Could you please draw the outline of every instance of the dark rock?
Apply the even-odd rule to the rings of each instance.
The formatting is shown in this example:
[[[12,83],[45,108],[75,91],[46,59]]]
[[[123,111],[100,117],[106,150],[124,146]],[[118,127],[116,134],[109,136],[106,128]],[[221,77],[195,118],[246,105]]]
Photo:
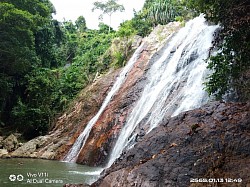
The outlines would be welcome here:
[[[119,186],[129,187],[132,186],[169,187],[204,186],[209,186],[218,185],[215,183],[191,183],[190,179],[206,179],[213,178],[217,179],[222,178],[225,180],[229,178],[236,179],[242,178],[242,182],[238,182],[228,183],[224,182],[218,184],[223,187],[246,186],[250,184],[250,135],[250,120],[249,116],[250,112],[250,105],[246,103],[229,103],[213,102],[198,109],[186,112],[169,119],[166,126],[166,122],[154,129],[148,134],[143,137],[133,148],[124,153],[122,157],[108,169],[106,170],[104,175],[98,181],[91,185],[92,187],[97,186],[103,187],[110,186],[114,187]]]

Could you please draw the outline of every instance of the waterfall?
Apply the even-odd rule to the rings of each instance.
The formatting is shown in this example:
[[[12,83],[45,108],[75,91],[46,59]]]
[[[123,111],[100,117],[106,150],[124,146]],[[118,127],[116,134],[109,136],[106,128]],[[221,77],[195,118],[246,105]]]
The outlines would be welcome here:
[[[71,162],[75,162],[80,152],[81,148],[83,148],[87,139],[92,128],[99,118],[114,95],[119,89],[124,81],[126,80],[127,74],[132,68],[134,64],[137,60],[139,57],[141,50],[143,46],[143,42],[137,49],[127,64],[123,69],[116,80],[113,86],[107,95],[101,107],[97,113],[88,123],[83,131],[79,136],[67,154],[64,158],[64,161]]]
[[[135,131],[136,128],[142,128],[147,132],[151,131],[154,128],[161,122],[166,115],[170,116],[174,116],[182,112],[199,107],[208,101],[208,96],[203,89],[203,82],[208,73],[205,61],[209,54],[209,50],[212,45],[213,35],[218,26],[208,26],[204,17],[202,15],[188,22],[185,27],[179,30],[179,32],[168,41],[162,51],[163,55],[155,61],[149,64],[152,64],[147,74],[147,83],[145,86],[141,96],[126,121],[126,123],[122,129],[113,149],[111,153],[107,167],[109,167],[122,152],[124,148],[129,147],[131,142],[134,142],[137,135]]]

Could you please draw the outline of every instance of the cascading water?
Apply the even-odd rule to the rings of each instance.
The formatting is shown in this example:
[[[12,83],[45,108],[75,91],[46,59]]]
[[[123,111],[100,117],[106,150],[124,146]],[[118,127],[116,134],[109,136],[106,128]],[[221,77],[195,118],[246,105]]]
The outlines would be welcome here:
[[[109,167],[122,152],[124,148],[128,147],[130,143],[135,139],[136,135],[135,129],[139,126],[148,132],[155,128],[163,119],[165,115],[174,116],[184,111],[196,108],[204,104],[208,101],[208,97],[206,93],[203,89],[203,82],[208,73],[205,61],[209,54],[209,50],[212,44],[213,34],[218,27],[219,26],[208,26],[203,15],[188,22],[185,27],[180,30],[166,45],[162,56],[157,61],[153,62],[147,75],[148,82],[145,87],[141,96],[134,108],[128,117],[111,153],[107,167]]]
[[[127,74],[131,69],[138,58],[141,50],[143,46],[143,42],[141,45],[135,52],[125,67],[124,67],[116,81],[106,97],[101,107],[98,112],[88,123],[83,131],[79,136],[75,142],[66,156],[65,155],[64,161],[71,162],[77,161],[76,160],[82,147],[84,147],[85,143],[88,138],[90,132],[92,128],[97,121],[100,116],[105,109],[108,104],[111,100],[115,93],[118,91],[122,84],[125,80],[127,76]]]

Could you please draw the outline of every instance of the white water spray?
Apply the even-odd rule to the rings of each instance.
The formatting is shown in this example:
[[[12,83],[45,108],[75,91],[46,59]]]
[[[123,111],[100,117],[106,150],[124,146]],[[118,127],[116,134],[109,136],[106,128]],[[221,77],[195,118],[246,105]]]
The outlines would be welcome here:
[[[137,60],[139,57],[143,44],[141,44],[141,45],[135,52],[125,67],[124,67],[116,81],[106,97],[101,107],[98,112],[88,123],[83,131],[79,136],[75,142],[66,156],[65,155],[64,161],[73,162],[75,162],[79,154],[82,147],[84,147],[85,143],[89,136],[90,131],[97,121],[114,95],[119,89],[124,81],[126,80],[127,74],[132,68],[134,64]]]
[[[148,132],[154,128],[161,122],[165,115],[174,116],[181,112],[199,107],[208,101],[208,97],[206,93],[203,89],[203,83],[208,71],[206,68],[207,64],[205,62],[208,56],[210,47],[212,46],[213,34],[218,27],[219,26],[208,26],[203,16],[200,16],[188,22],[185,27],[180,30],[166,45],[163,55],[155,62],[153,62],[147,75],[148,83],[145,87],[142,95],[131,113],[127,118],[126,123],[121,132],[111,153],[107,167],[109,167],[120,155],[125,147],[127,147],[129,143],[133,141],[136,136],[134,132],[136,128],[142,120],[147,120],[142,122],[143,126],[142,128]]]

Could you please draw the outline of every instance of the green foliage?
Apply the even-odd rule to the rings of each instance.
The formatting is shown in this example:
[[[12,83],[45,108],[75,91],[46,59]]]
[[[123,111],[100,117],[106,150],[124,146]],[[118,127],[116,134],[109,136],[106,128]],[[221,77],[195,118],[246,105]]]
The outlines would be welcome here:
[[[43,69],[37,69],[33,70],[30,74],[25,77],[27,83],[27,87],[25,91],[26,97],[22,98],[24,99],[19,98],[16,106],[12,110],[12,119],[17,127],[18,130],[24,133],[24,136],[29,139],[39,135],[45,134],[48,129],[50,124],[49,122],[53,116],[55,107],[54,105],[55,98],[56,100],[58,96],[56,94],[58,90],[56,90],[58,86],[57,85],[57,74],[49,69]]]
[[[40,135],[44,135],[47,132],[48,128],[48,124],[50,113],[51,112],[49,108],[44,108],[43,106],[39,106],[34,108],[31,106],[24,104],[19,100],[17,103],[17,105],[13,108],[12,112],[12,116],[14,120],[16,120],[15,124],[16,128],[18,131],[23,133],[23,135],[26,139],[30,139]]]
[[[114,59],[112,65],[112,66],[116,68],[123,67],[124,65],[125,60],[126,58],[124,54],[125,53],[123,53],[120,51],[115,51],[114,55]]]
[[[53,6],[49,1],[29,0],[20,1],[16,0],[3,0],[0,4],[0,74],[0,82],[1,86],[0,97],[0,120],[8,126],[13,127],[18,126],[18,129],[28,133],[25,129],[30,129],[31,135],[34,131],[29,128],[19,128],[21,123],[31,127],[29,124],[34,124],[34,129],[38,129],[35,134],[44,133],[46,128],[48,127],[50,114],[50,107],[47,107],[47,99],[51,96],[45,94],[47,90],[38,90],[32,91],[32,80],[36,80],[35,85],[42,84],[42,76],[33,72],[35,71],[40,72],[39,68],[44,67],[51,68],[61,66],[62,60],[57,50],[61,44],[62,32],[58,22],[52,20],[51,14],[53,10]],[[42,97],[34,96],[34,92],[44,95]],[[33,110],[35,114],[31,114]],[[22,115],[25,113],[26,117]],[[48,84],[44,87],[47,88]],[[19,111],[18,109],[24,109]]]
[[[187,8],[186,4],[188,3],[183,0],[146,0],[142,10],[138,12],[134,12],[134,17],[130,20],[132,27],[136,30],[135,34],[145,37],[146,36],[151,32],[153,27],[159,24],[163,24],[164,25],[172,21],[179,21],[183,22],[184,20],[188,20],[194,16],[194,11]]]
[[[0,6],[0,59],[1,85],[6,89],[1,89],[0,93],[0,97],[1,121],[8,120],[10,111],[16,101],[16,95],[18,95],[21,90],[22,79],[25,74],[31,69],[32,65],[30,62],[37,63],[37,58],[36,58],[34,41],[35,39],[34,35],[33,35],[35,28],[33,17],[29,12],[17,9],[14,5],[7,3],[2,3],[1,1]]]
[[[77,46],[77,30],[76,25],[73,24],[72,21],[66,21],[62,23],[62,28],[64,35],[64,37],[63,44],[60,49],[61,50],[61,54],[65,54],[64,55],[62,58],[68,63],[72,63],[74,58],[76,54]]]
[[[61,106],[63,108],[66,103],[75,97],[78,93],[88,82],[88,76],[84,71],[84,67],[76,63],[74,63],[68,67],[62,68],[60,71],[60,75],[59,86],[57,90],[57,92],[59,92],[60,96],[59,94],[60,97],[58,101],[59,105],[57,106]]]
[[[228,76],[231,74],[232,70],[228,63],[230,62],[228,58],[232,58],[230,56],[226,56],[221,52],[215,56],[211,57],[209,63],[208,68],[213,69],[214,69],[214,73],[209,76],[210,81],[205,83],[207,88],[206,89],[209,94],[215,94],[219,100],[221,97],[224,93],[228,91],[228,81],[233,77],[228,78],[227,76]]]
[[[179,6],[180,2],[181,1],[175,0],[150,0],[152,1],[147,1],[145,4],[146,13],[147,19],[149,19],[154,25],[161,24],[163,25],[175,20],[175,16],[176,17],[181,15],[181,7]]]
[[[243,27],[238,30],[233,32],[231,36],[225,36],[223,43],[219,45],[219,52],[214,56],[210,57],[209,62],[208,68],[212,69],[213,73],[208,77],[208,81],[206,83],[206,89],[210,95],[214,94],[220,100],[224,94],[229,92],[233,90],[238,94],[238,99],[244,101],[250,99],[250,94],[249,79],[244,77],[249,73],[250,63],[249,56],[250,44],[249,46],[250,37],[248,33],[248,37],[245,32],[247,31],[249,34],[249,28]],[[249,38],[245,40],[244,36]]]
[[[50,24],[45,25],[38,30],[35,34],[35,45],[37,57],[38,57],[41,63],[40,66],[49,68],[52,67],[57,67],[60,63],[57,59],[57,55],[58,55],[56,51],[57,50],[57,46],[55,44],[56,37],[55,34],[55,29],[52,21]]]
[[[135,34],[143,37],[147,36],[152,30],[153,26],[153,23],[147,18],[147,14],[145,13],[148,11],[144,8],[143,10],[138,12],[134,12],[134,17],[130,20],[129,21],[132,27],[135,31]]]
[[[23,79],[23,89],[22,94],[18,97],[15,105],[11,109],[11,120],[10,120],[17,130],[23,132],[25,138],[29,139],[39,135],[45,134],[51,126],[54,118],[58,113],[65,109],[70,101],[72,101],[82,88],[91,83],[94,78],[94,75],[98,72],[104,71],[109,67],[110,61],[107,61],[106,64],[101,63],[100,59],[110,45],[114,35],[113,33],[107,34],[101,31],[91,30],[86,30],[83,32],[77,28],[76,24],[69,21],[63,23],[59,31],[64,32],[61,44],[59,47],[57,40],[53,40],[49,43],[45,42],[46,46],[42,46],[37,49],[44,50],[50,49],[50,45],[53,46],[62,53],[67,55],[61,57],[61,60],[64,61],[65,66],[54,69],[56,68],[47,67],[47,64],[42,64],[42,67],[34,66]],[[48,57],[44,56],[40,56],[42,62]],[[7,95],[7,84],[6,87],[6,93],[2,93]],[[48,60],[50,63],[53,59]],[[43,37],[47,37],[46,33]],[[46,38],[41,40],[46,41]]]
[[[12,109],[12,117],[13,121],[19,121],[15,123],[19,131],[23,131],[26,138],[33,138],[28,135],[32,134],[35,136],[45,134],[50,127],[55,115],[66,108],[68,103],[78,94],[81,89],[92,81],[97,71],[105,70],[106,67],[99,63],[99,58],[108,48],[114,35],[113,33],[107,34],[100,32],[102,31],[88,30],[82,32],[70,20],[62,24],[60,31],[63,31],[62,45],[57,48],[63,54],[62,59],[66,65],[57,69],[45,68],[45,64],[42,68],[35,67],[25,78],[25,83],[26,87],[25,92],[25,96],[19,99],[18,104]],[[24,122],[28,119],[32,119],[28,123]],[[51,43],[55,44],[57,40],[55,40]],[[45,59],[44,55],[42,59]]]
[[[101,57],[109,47],[111,44],[112,39],[114,38],[114,34],[112,33],[108,34],[102,33],[97,32],[99,31],[88,31],[78,40],[78,44],[77,55],[73,62],[79,66],[83,66],[84,70],[84,72],[88,75],[93,75],[97,72],[99,72],[105,70],[107,66],[106,65],[108,64],[101,64],[97,62],[99,62]]]
[[[159,0],[152,2],[148,9],[148,15],[147,13],[148,19],[149,19],[155,24],[164,24],[169,22],[173,20],[175,16],[174,13],[175,11],[173,5],[172,6],[171,1],[162,0]]]
[[[28,62],[35,58],[34,43],[34,39],[33,33],[34,27],[32,15],[27,12],[17,9],[13,5],[6,3],[0,3],[0,26],[1,24],[0,31],[1,35],[0,36],[0,42],[1,64],[1,71],[12,75],[18,72],[25,73],[29,67]],[[15,27],[12,27],[14,23]]]
[[[206,89],[210,95],[213,94],[220,100],[224,94],[229,92],[233,90],[238,94],[238,99],[244,101],[250,99],[250,91],[249,87],[250,83],[248,77],[250,65],[249,55],[250,57],[250,26],[249,28],[250,19],[248,15],[249,9],[249,3],[244,0],[230,0],[226,2],[223,0],[209,1],[199,0],[197,1],[187,1],[187,5],[192,8],[194,8],[197,12],[201,12],[206,13],[207,19],[215,23],[220,23],[222,29],[219,34],[215,41],[215,46],[219,52],[214,56],[209,59],[209,68],[213,70],[213,74],[208,77],[208,81],[206,83]]]
[[[131,42],[132,38],[137,32],[137,31],[133,26],[133,21],[131,20],[129,20],[124,22],[120,25],[119,29],[116,34],[117,34],[117,36],[121,38],[121,42],[123,43],[122,48],[122,49],[115,51],[113,57],[114,55],[114,58],[113,63],[112,63],[114,67],[121,67],[125,65],[125,61],[128,60],[129,54],[129,48],[130,48],[132,43]]]
[[[17,129],[24,134],[25,138],[29,139],[39,135],[44,135],[48,130],[51,126],[51,123],[56,114],[64,109],[67,105],[77,94],[83,87],[86,83],[86,78],[84,77],[84,73],[82,69],[73,64],[72,66],[56,69],[56,70],[44,68],[35,69],[25,77],[26,84],[25,97],[19,98],[17,104],[12,110],[11,115],[12,121],[15,125]]]
[[[126,21],[121,24],[118,31],[117,30],[117,35],[120,37],[128,38],[128,37],[132,36],[136,33],[136,29],[134,28],[131,20],[127,21]]]
[[[109,32],[114,32],[114,30],[107,25],[102,22],[100,22],[98,26],[99,28],[98,32],[101,33],[109,34]]]

